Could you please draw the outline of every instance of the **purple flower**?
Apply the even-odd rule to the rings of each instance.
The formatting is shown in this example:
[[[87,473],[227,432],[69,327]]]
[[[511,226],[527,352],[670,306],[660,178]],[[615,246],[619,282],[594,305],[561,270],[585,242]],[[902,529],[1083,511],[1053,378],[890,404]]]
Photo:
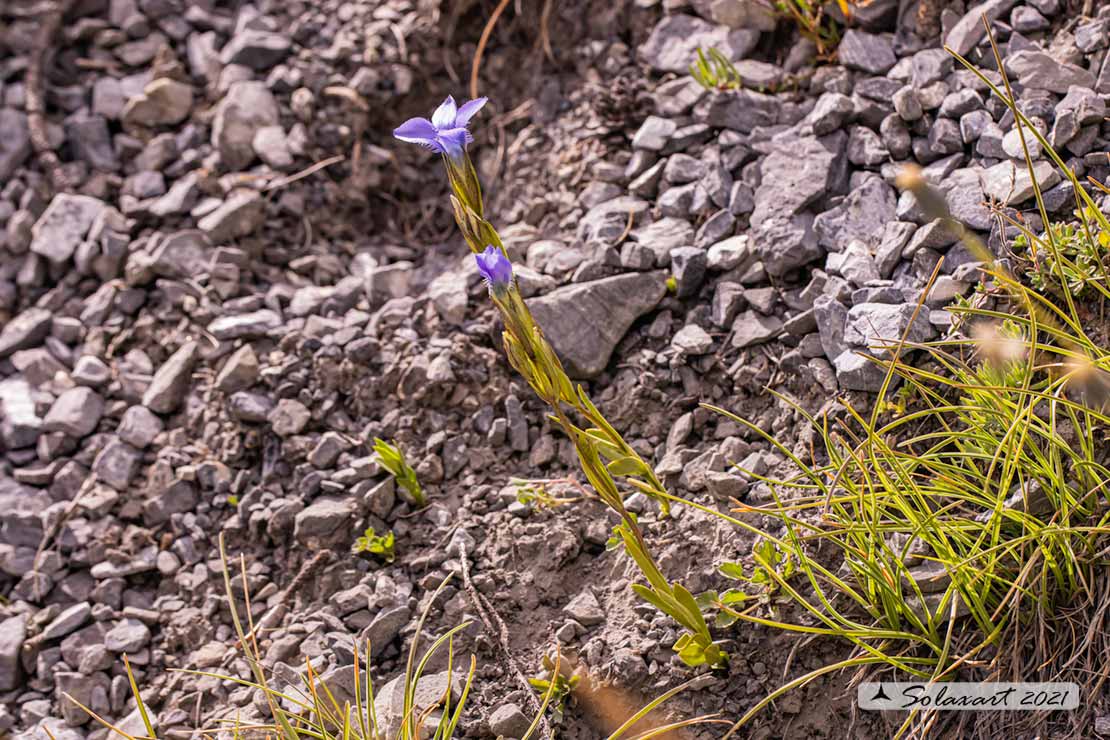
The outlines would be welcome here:
[[[405,142],[420,144],[438,153],[444,154],[453,159],[461,158],[464,146],[474,139],[466,128],[469,121],[487,102],[487,98],[483,97],[468,101],[458,108],[452,96],[448,96],[444,102],[435,110],[430,121],[419,117],[410,119],[394,130],[394,137]]]
[[[506,290],[512,282],[513,277],[512,266],[510,262],[499,249],[494,246],[490,245],[481,254],[475,254],[478,269],[491,292],[496,293]]]

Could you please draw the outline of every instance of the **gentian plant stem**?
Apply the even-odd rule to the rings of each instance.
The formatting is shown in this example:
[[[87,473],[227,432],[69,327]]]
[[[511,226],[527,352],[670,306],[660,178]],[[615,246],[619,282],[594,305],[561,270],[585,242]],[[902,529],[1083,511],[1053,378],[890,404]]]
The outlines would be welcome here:
[[[504,321],[503,344],[510,363],[527,381],[537,395],[551,408],[551,417],[574,443],[581,467],[602,501],[621,518],[614,530],[616,543],[623,545],[645,577],[649,585],[633,584],[633,590],[647,601],[669,615],[686,630],[673,647],[683,661],[692,666],[706,664],[719,668],[727,662],[727,655],[714,643],[706,621],[692,595],[678,583],[670,584],[650,554],[635,516],[628,511],[615,481],[617,476],[658,502],[663,516],[669,515],[669,503],[665,489],[653,470],[598,410],[581,386],[573,384],[520,294],[509,257],[496,230],[484,217],[481,189],[474,166],[464,146],[471,138],[465,127],[458,132],[454,101],[449,98],[431,120],[413,119],[398,129],[402,140],[415,141],[442,153],[452,192],[451,201],[456,221]],[[589,423],[585,428],[576,425],[567,413],[568,406]],[[474,100],[461,106],[458,111],[476,111]],[[446,135],[435,127],[440,124],[453,127]]]

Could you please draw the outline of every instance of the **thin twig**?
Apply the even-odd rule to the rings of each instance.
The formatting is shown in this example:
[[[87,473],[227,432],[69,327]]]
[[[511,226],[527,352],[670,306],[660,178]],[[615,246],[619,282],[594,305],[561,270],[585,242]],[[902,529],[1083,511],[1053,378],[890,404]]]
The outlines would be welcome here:
[[[267,192],[284,187],[308,176],[320,170],[342,161],[346,159],[345,155],[336,155],[327,159],[318,162],[297,173],[275,181],[267,186],[263,192]]]
[[[534,711],[537,715],[541,715],[543,708],[536,694],[510,648],[508,629],[494,608],[474,586],[470,578],[468,560],[465,544],[459,540],[459,558],[461,565],[464,587],[487,632],[497,641],[509,670],[528,697]],[[541,718],[540,727],[543,737],[553,740],[554,736],[545,716]]]
[[[470,82],[470,98],[478,98],[478,78],[482,57],[489,38],[497,21],[509,3],[509,0],[501,0],[498,4],[486,25],[481,36],[473,58]]]
[[[69,189],[69,184],[60,161],[49,140],[47,129],[44,85],[45,69],[52,57],[53,40],[63,17],[72,5],[73,0],[58,0],[43,15],[32,45],[28,68],[26,73],[25,106],[28,117],[28,131],[32,146],[48,175],[55,192],[63,192]]]

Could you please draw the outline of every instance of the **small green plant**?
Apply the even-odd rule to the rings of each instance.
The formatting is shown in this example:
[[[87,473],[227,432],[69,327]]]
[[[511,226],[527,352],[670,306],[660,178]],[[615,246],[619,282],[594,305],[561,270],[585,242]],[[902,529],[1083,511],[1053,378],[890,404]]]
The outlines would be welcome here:
[[[356,554],[366,552],[380,557],[388,563],[392,563],[395,558],[395,536],[392,530],[382,535],[377,535],[373,527],[368,527],[363,535],[357,538],[352,547],[352,553]]]
[[[409,495],[416,506],[421,509],[427,505],[426,497],[417,479],[415,471],[406,461],[404,456],[399,447],[380,438],[375,438],[373,449],[377,455],[379,464],[395,477],[397,482]]]
[[[734,64],[716,48],[710,47],[707,54],[700,46],[697,50],[697,59],[689,67],[690,73],[694,80],[705,89],[711,91],[736,90],[742,88],[742,79]]]
[[[528,679],[530,685],[543,696],[548,697],[548,707],[551,711],[553,724],[559,724],[563,722],[566,705],[566,701],[579,683],[580,679],[578,675],[567,675],[561,671],[558,662],[545,655],[542,660],[543,671],[539,677],[533,677]]]
[[[1099,291],[1100,286],[1109,285],[1107,261],[1110,256],[1110,232],[1099,229],[1091,213],[1083,213],[1076,211],[1076,222],[1051,222],[1047,231],[1036,237],[1027,230],[1022,230],[1013,241],[1013,251],[1023,258],[1025,277],[1034,288],[1059,294],[1065,286],[1074,298],[1085,298]],[[1038,249],[1038,244],[1043,245],[1050,241],[1055,242],[1056,250]],[[1093,224],[1093,229],[1086,225]]]
[[[774,0],[773,7],[780,15],[793,21],[797,26],[801,35],[814,43],[819,56],[826,58],[831,57],[840,41],[840,31],[838,23],[826,14],[825,9],[826,3],[822,0]],[[836,0],[837,5],[844,17],[851,17],[851,7],[848,0]]]
[[[517,501],[523,504],[533,506],[538,509],[551,509],[580,500],[580,497],[560,496],[552,492],[553,488],[569,485],[578,486],[577,482],[570,478],[544,480],[514,479],[509,482],[517,487],[516,495]]]
[[[574,444],[579,462],[589,482],[601,499],[621,520],[617,533],[650,585],[633,584],[634,591],[677,621],[686,631],[673,646],[683,661],[692,666],[707,664],[717,669],[727,664],[727,656],[713,640],[704,617],[688,591],[679,584],[669,584],[648,550],[636,519],[626,508],[617,478],[658,502],[662,516],[669,515],[671,497],[652,468],[607,420],[589,398],[583,386],[573,384],[521,295],[509,256],[495,227],[485,218],[480,181],[465,145],[470,138],[465,128],[471,117],[485,104],[484,98],[458,105],[449,97],[429,119],[411,119],[393,132],[398,139],[424,145],[442,154],[452,192],[451,201],[455,218],[505,326],[501,339],[510,364],[528,383],[538,397],[548,405],[552,418]]]

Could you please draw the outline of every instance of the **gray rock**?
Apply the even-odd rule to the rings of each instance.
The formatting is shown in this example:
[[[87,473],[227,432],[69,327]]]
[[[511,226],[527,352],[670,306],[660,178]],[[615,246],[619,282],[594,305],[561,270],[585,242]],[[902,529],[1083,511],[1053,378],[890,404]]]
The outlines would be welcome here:
[[[282,61],[290,52],[292,44],[288,36],[284,34],[252,29],[246,29],[237,33],[221,51],[220,60],[225,65],[236,64],[243,65],[257,71],[265,71]]]
[[[944,49],[938,48],[923,49],[912,56],[912,84],[914,88],[922,88],[945,79],[951,72],[953,68],[953,58]]]
[[[211,143],[220,153],[220,157],[225,166],[234,171],[248,166],[254,158],[253,140],[259,129],[280,124],[279,112],[276,100],[264,83],[256,81],[240,81],[231,85],[218,107],[213,123]]]
[[[44,340],[49,332],[53,315],[49,310],[33,307],[25,310],[9,321],[0,331],[0,359],[7,357],[15,352],[37,346]]]
[[[878,75],[885,74],[898,61],[894,53],[892,40],[889,36],[872,34],[856,29],[849,29],[842,38],[838,47],[838,56],[840,63],[847,67]]]
[[[80,602],[69,607],[64,610],[44,628],[41,634],[41,640],[48,641],[61,638],[73,632],[84,625],[89,619],[92,612],[91,605],[87,602]]]
[[[263,309],[249,313],[227,316],[215,319],[208,325],[207,330],[217,339],[224,340],[261,337],[281,325],[281,319],[279,315],[270,309]]]
[[[944,40],[945,45],[961,56],[966,56],[985,37],[985,30],[981,17],[986,16],[988,23],[992,23],[1014,6],[1016,0],[989,0],[967,10],[965,14],[948,32]]]
[[[697,293],[704,279],[708,264],[706,250],[695,247],[678,247],[670,251],[670,259],[676,284],[676,295],[681,298],[690,297]]]
[[[6,182],[25,161],[32,151],[26,114],[11,108],[0,107],[0,131],[5,132],[0,138],[0,181]]]
[[[1035,195],[1028,167],[1023,164],[1019,165],[1009,161],[1005,161],[991,167],[982,173],[982,187],[984,195],[1005,204],[1015,205],[1027,201]],[[1052,163],[1042,160],[1034,163],[1033,172],[1042,191],[1047,190],[1060,181],[1061,177]]]
[[[735,61],[745,56],[753,50],[758,41],[760,33],[756,30],[732,30],[725,26],[716,26],[690,15],[678,13],[663,18],[655,27],[647,40],[639,48],[638,53],[641,59],[657,71],[687,73],[689,65],[696,57],[697,49],[716,48],[729,59]]]
[[[813,309],[822,347],[827,358],[832,362],[848,348],[844,338],[845,328],[848,316],[848,309],[842,304],[830,295],[820,295],[814,301]]]
[[[105,635],[104,644],[107,649],[115,653],[135,653],[147,645],[151,639],[151,630],[139,619],[128,618],[122,620]]]
[[[1110,20],[1106,17],[1079,24],[1075,29],[1074,34],[1076,47],[1085,54],[1089,54],[1105,47],[1110,43]]]
[[[143,396],[143,405],[156,413],[167,414],[174,412],[183,401],[190,387],[192,371],[198,356],[199,344],[195,341],[189,341],[184,344],[159,367]]]
[[[752,226],[757,227],[770,218],[777,217],[787,218],[799,212],[820,198],[826,196],[840,184],[847,164],[844,156],[847,139],[846,133],[838,132],[824,137],[801,137],[782,142],[760,165],[761,182],[755,193],[755,207],[751,217]]]
[[[781,320],[773,316],[766,316],[751,309],[737,316],[732,327],[732,347],[743,348],[763,343],[772,339],[780,333],[783,325]]]
[[[605,619],[605,613],[594,594],[589,588],[585,588],[568,603],[563,609],[566,614],[584,626],[590,626],[603,623]]]
[[[621,275],[560,288],[544,296],[526,301],[538,323],[572,376],[578,378],[591,378],[604,370],[615,347],[636,319],[655,308],[666,292],[667,273],[659,271]]]
[[[199,220],[196,225],[211,241],[218,244],[250,235],[261,225],[265,217],[265,201],[257,191],[246,188],[237,188],[231,192],[217,208]]]
[[[72,697],[75,701],[103,718],[110,710],[109,695],[110,681],[106,673],[95,671],[88,675],[82,672],[57,671],[53,676],[56,691],[59,697],[66,694]],[[87,711],[71,701],[59,701],[60,712],[68,725],[78,727],[91,721],[91,716]]]
[[[256,382],[259,376],[259,363],[252,347],[247,343],[241,348],[232,354],[225,363],[216,377],[216,387],[226,393],[231,393],[248,388]]]
[[[294,535],[298,542],[308,545],[312,543],[327,544],[351,544],[342,541],[348,537],[358,512],[356,503],[352,500],[324,497],[316,500],[296,515]]]
[[[917,307],[913,304],[861,303],[849,309],[844,339],[847,344],[858,347],[870,349],[876,356],[890,353],[881,347],[896,343],[901,339],[907,327],[911,327],[905,338],[909,342],[923,342],[935,336],[935,330],[928,321],[927,311],[919,311],[912,327],[909,322]]]
[[[688,324],[678,331],[672,339],[671,346],[683,354],[688,355],[701,355],[709,352],[713,344],[712,338],[706,331],[696,324]]]
[[[746,90],[719,92],[711,98],[706,120],[709,125],[720,128],[725,128],[743,133],[750,133],[756,128],[776,125],[782,114],[782,103],[777,97]]]
[[[811,123],[814,135],[821,136],[832,133],[842,128],[855,112],[855,105],[850,97],[836,92],[825,92],[819,99],[807,119]]]
[[[408,296],[413,274],[413,263],[403,260],[394,263],[374,267],[368,271],[365,277],[365,291],[372,306],[377,307],[392,299],[402,298]]]
[[[903,121],[912,122],[919,120],[924,114],[922,106],[916,91],[913,87],[907,86],[900,89],[893,97],[892,101],[896,112]]]
[[[1107,105],[1105,99],[1089,88],[1076,86],[1069,87],[1065,96],[1056,106],[1056,112],[1057,118],[1070,113],[1078,126],[1086,126],[1099,123],[1105,118],[1107,111]]]
[[[707,249],[707,266],[709,270],[717,272],[732,270],[747,264],[754,260],[755,255],[749,235],[743,234],[725,239],[714,244]]]
[[[307,425],[311,418],[311,412],[301,403],[294,399],[280,399],[273,410],[268,414],[268,419],[275,434],[285,437],[301,433]]]
[[[32,228],[33,238],[30,251],[41,255],[56,263],[60,263],[70,258],[87,235],[91,226],[106,206],[104,202],[89,196],[62,193],[56,195]]]
[[[711,319],[716,326],[723,327],[730,325],[738,313],[746,304],[743,287],[738,283],[721,282],[716,285],[711,311]]]
[[[886,369],[870,359],[863,353],[853,350],[846,350],[833,360],[833,364],[839,384],[846,389],[864,391],[874,393],[880,391],[886,375]]]
[[[141,460],[141,453],[136,449],[117,439],[113,439],[107,443],[94,460],[92,471],[100,481],[120,492],[126,491],[138,470]]]
[[[153,442],[157,435],[161,433],[164,427],[161,419],[145,407],[136,405],[129,408],[124,414],[117,429],[117,433],[122,440],[139,449],[143,449]]]
[[[382,608],[377,614],[360,637],[361,642],[365,643],[368,639],[370,644],[371,656],[379,655],[400,633],[411,617],[411,612],[406,605]]]
[[[826,251],[819,245],[817,237],[813,230],[813,217],[804,213],[788,218],[771,218],[761,222],[752,234],[756,252],[759,256],[768,274],[777,277],[782,276],[823,256]]]
[[[1004,60],[1007,71],[1028,88],[1037,88],[1061,94],[1067,93],[1070,87],[1093,88],[1096,82],[1095,77],[1091,72],[1073,64],[1061,63],[1045,52],[1030,50],[1025,50],[1009,56]]]
[[[1027,6],[1021,6],[1014,9],[1011,15],[1011,26],[1013,30],[1023,34],[1033,33],[1048,28],[1049,24],[1048,20],[1039,12],[1034,8]]]
[[[94,115],[67,122],[66,135],[77,157],[87,163],[95,170],[110,172],[118,170],[119,162],[112,144],[112,140],[106,120],[103,116]]]
[[[895,220],[896,206],[895,190],[879,177],[868,177],[862,184],[851,191],[839,205],[815,217],[813,228],[821,246],[833,251],[842,251],[852,240],[861,240],[872,250],[877,249],[883,238],[883,230],[888,222]]]
[[[30,385],[23,378],[15,377],[0,381],[0,443],[8,449],[14,450],[35,445],[42,428],[42,419],[38,416]]]
[[[531,725],[531,721],[516,704],[509,703],[501,705],[491,713],[488,720],[491,732],[496,735],[508,738],[523,738]]]
[[[850,240],[842,252],[830,254],[827,261],[827,269],[831,273],[840,275],[853,284],[862,286],[871,281],[879,279],[879,272],[870,249],[862,242],[858,240]]]
[[[640,199],[627,196],[623,196],[595,206],[588,211],[578,223],[577,237],[585,243],[613,244],[628,227],[630,219],[633,224],[648,210],[648,203]]]
[[[261,160],[272,168],[280,170],[287,169],[293,165],[294,159],[284,130],[279,126],[265,126],[258,130],[252,140],[252,148]]]
[[[60,432],[77,439],[85,437],[95,429],[103,413],[104,402],[101,396],[88,387],[77,387],[63,392],[52,405],[43,422],[43,430],[49,432]]]
[[[189,481],[175,479],[167,486],[156,494],[145,501],[143,507],[144,524],[148,526],[155,526],[165,523],[175,514],[184,513],[193,511],[197,504],[199,499],[196,489]],[[154,569],[156,562],[156,558],[151,558],[149,564],[145,559],[131,566],[145,570]]]
[[[237,420],[250,423],[262,423],[267,421],[270,412],[276,404],[267,396],[262,394],[240,391],[231,394],[228,398],[228,409],[232,416]]]
[[[0,622],[0,691],[11,691],[23,686],[20,656],[23,643],[26,636],[26,615],[18,614]]]
[[[190,277],[202,272],[207,272],[212,259],[213,245],[206,235],[194,228],[170,233],[153,248],[151,270],[155,275],[174,279]]]
[[[192,85],[168,78],[159,78],[148,83],[141,93],[130,98],[122,111],[121,118],[125,126],[153,127],[175,125],[188,117],[192,109],[194,92]]]
[[[672,120],[655,116],[648,116],[632,138],[632,148],[637,149],[658,152],[664,149],[677,129],[677,123]]]
[[[879,135],[864,126],[853,126],[849,131],[849,137],[846,151],[849,162],[858,167],[874,167],[880,165],[889,160],[890,156]]]
[[[984,110],[980,110],[967,113],[960,117],[960,127],[961,135],[965,144],[970,144],[978,140],[987,126],[993,124],[993,120],[989,112]]]
[[[412,694],[412,702],[413,710],[416,715],[424,718],[420,740],[427,740],[442,716],[442,712],[436,709],[450,691],[452,711],[456,705],[463,682],[460,676],[445,671],[437,674],[426,674],[419,679]],[[378,724],[375,729],[383,737],[399,737],[401,725],[405,718],[405,694],[406,690],[405,677],[401,674],[387,683],[375,693],[374,708]]]

